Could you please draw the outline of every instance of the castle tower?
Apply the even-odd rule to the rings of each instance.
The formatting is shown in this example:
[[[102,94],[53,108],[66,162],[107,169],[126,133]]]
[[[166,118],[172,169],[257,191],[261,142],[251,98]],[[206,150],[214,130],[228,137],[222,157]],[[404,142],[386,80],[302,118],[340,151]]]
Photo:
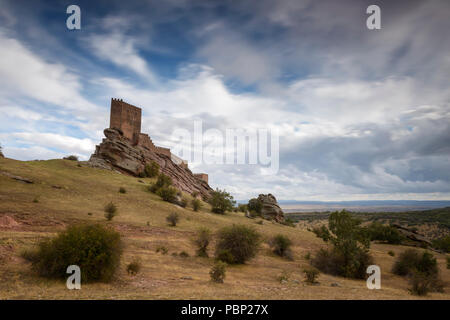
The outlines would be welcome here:
[[[113,128],[121,130],[124,136],[130,140],[135,144],[138,144],[141,131],[141,115],[142,111],[141,108],[136,107],[125,102],[121,99],[116,99],[112,98],[111,101],[110,128]]]

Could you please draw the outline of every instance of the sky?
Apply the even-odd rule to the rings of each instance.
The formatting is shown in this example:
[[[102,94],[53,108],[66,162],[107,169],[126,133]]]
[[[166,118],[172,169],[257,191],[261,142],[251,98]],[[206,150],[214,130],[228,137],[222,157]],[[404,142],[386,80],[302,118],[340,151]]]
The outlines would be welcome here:
[[[271,193],[283,200],[450,200],[450,4],[449,0],[411,1],[321,0],[196,1],[182,0],[154,1],[18,1],[0,0],[0,140],[5,156],[19,160],[52,159],[74,154],[87,161],[103,137],[103,129],[109,126],[110,98],[120,98],[143,109],[142,131],[148,133],[157,145],[173,148],[180,141],[173,133],[178,129],[193,131],[194,121],[202,121],[203,129],[270,129],[279,136],[279,170],[269,175],[263,164],[244,164],[238,165],[195,163],[190,166],[194,172],[208,172],[210,186],[228,190],[236,199],[247,199],[262,193]],[[381,30],[369,30],[366,26],[367,6],[377,4],[381,10]],[[81,10],[81,30],[67,30],[67,6],[77,4]]]

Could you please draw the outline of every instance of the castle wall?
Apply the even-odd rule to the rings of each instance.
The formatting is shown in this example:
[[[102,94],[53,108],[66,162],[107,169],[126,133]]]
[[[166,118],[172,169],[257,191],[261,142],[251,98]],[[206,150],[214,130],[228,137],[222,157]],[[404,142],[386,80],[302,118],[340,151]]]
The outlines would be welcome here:
[[[121,130],[124,136],[136,144],[138,143],[141,130],[141,109],[120,100],[116,99],[112,99],[111,102],[110,128],[115,128]]]
[[[140,133],[139,138],[138,144],[143,147],[149,150],[155,151],[156,149],[156,148],[149,136],[146,134]]]

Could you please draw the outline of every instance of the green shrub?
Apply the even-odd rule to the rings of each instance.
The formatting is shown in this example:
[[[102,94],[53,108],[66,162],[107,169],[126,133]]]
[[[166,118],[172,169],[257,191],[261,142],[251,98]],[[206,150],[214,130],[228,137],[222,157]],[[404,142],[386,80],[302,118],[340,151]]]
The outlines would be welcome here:
[[[142,266],[141,261],[139,258],[134,258],[127,266],[126,270],[129,275],[136,275],[140,271]]]
[[[281,223],[284,225],[291,227],[295,227],[295,221],[288,217],[289,218],[287,218]]]
[[[74,161],[78,161],[78,157],[75,155],[70,155],[68,156],[63,158],[63,159],[68,160]]]
[[[432,241],[432,247],[436,249],[442,251],[446,253],[450,253],[450,235],[448,235]]]
[[[247,209],[251,212],[252,210],[255,214],[256,215],[261,215],[263,204],[261,201],[256,198],[251,198],[253,199],[250,199],[247,205]]]
[[[406,239],[395,227],[389,226],[384,225],[378,222],[374,222],[367,227],[368,233],[371,241],[377,240],[391,244],[399,244]]]
[[[164,187],[168,187],[172,186],[172,179],[168,176],[162,173],[160,173],[156,182],[149,187],[149,191],[155,193],[157,193],[158,190]]]
[[[111,221],[117,214],[118,209],[117,209],[116,205],[115,205],[111,202],[104,207],[105,215],[106,219],[109,221]]]
[[[156,249],[156,253],[160,253],[159,252],[165,255],[166,254],[168,253],[168,249],[164,246],[158,246]]]
[[[195,237],[194,242],[194,243],[197,247],[197,256],[204,257],[208,257],[208,253],[207,250],[210,243],[212,239],[212,236],[210,230],[206,228],[202,228],[197,231],[196,239]]]
[[[183,251],[179,253],[179,256],[183,258],[185,258],[189,257],[189,254],[185,251]]]
[[[167,222],[172,226],[175,227],[179,221],[179,217],[178,213],[174,212],[171,212],[166,218]]]
[[[122,252],[121,238],[119,233],[111,229],[98,225],[84,225],[82,226],[72,226],[61,232],[54,239],[44,240],[39,243],[37,251],[30,257],[33,267],[41,276],[53,278],[61,278],[65,279],[67,276],[66,271],[68,266],[73,265],[79,266],[81,271],[81,278],[83,282],[92,282],[99,281],[108,282],[112,279],[119,265]]]
[[[186,207],[188,203],[188,199],[184,197],[180,200],[179,204],[181,207],[186,208]]]
[[[209,273],[210,275],[211,281],[218,283],[223,283],[226,275],[226,268],[227,264],[221,261],[216,261],[212,267]]]
[[[39,203],[39,197],[35,197],[33,200],[33,203]]]
[[[389,253],[388,254],[393,257],[395,256],[395,253],[391,250],[387,252]]]
[[[310,260],[311,258],[311,253],[309,252],[307,252],[304,257],[306,260]]]
[[[427,251],[422,254],[417,250],[412,249],[408,249],[401,253],[394,264],[392,271],[393,273],[398,275],[403,276],[409,275],[416,271],[423,274],[428,275],[433,275],[438,274],[438,269],[437,262],[433,255]]]
[[[311,260],[312,265],[324,273],[339,276],[360,279],[366,279],[366,270],[369,265],[373,264],[373,261],[367,251],[357,249],[350,258],[348,261],[343,254],[335,249],[320,249]]]
[[[125,194],[126,193],[126,189],[124,187],[120,187],[119,189],[119,193]]]
[[[195,198],[193,199],[192,199],[191,203],[194,211],[198,211],[201,207],[202,204],[200,200]]]
[[[308,268],[304,268],[303,271],[305,275],[305,282],[309,284],[314,284],[318,283],[316,279],[320,273],[316,268],[312,267],[306,267]]]
[[[239,212],[243,212],[244,213],[248,211],[248,206],[244,204],[239,204],[237,209],[238,209]]]
[[[444,292],[444,285],[443,283],[436,274],[429,274],[421,272],[414,270],[409,276],[409,282],[411,286],[408,290],[411,294],[420,296],[424,296],[431,292]]]
[[[152,178],[158,176],[160,168],[159,164],[154,161],[150,161],[152,162],[146,164],[144,169],[146,176]]]
[[[221,250],[217,251],[216,252],[216,260],[224,262],[228,264],[233,264],[235,263],[235,259],[230,250],[226,249]]]
[[[158,189],[156,193],[159,196],[163,199],[162,200],[172,203],[176,202],[177,198],[177,189],[173,188],[175,187],[163,187]]]
[[[331,243],[332,248],[328,250],[322,249],[318,251],[311,263],[322,272],[345,277],[363,279],[366,277],[366,268],[371,265],[373,260],[369,254],[370,240],[366,228],[360,227],[361,221],[352,217],[348,211],[343,210],[331,213],[329,217],[329,228],[324,226],[314,229],[314,233],[325,241]]]
[[[209,203],[210,203],[212,208],[212,212],[220,214],[224,214],[227,211],[232,211],[235,203],[232,196],[227,192],[225,190],[221,191],[220,189],[216,189],[216,191],[212,191],[211,194],[211,198],[210,196]]]
[[[260,236],[255,229],[242,225],[233,225],[231,226],[225,227],[220,230],[219,229],[216,246],[216,257],[224,251],[222,250],[227,250],[231,253],[233,260],[231,263],[241,264],[252,258],[256,255],[260,242]]]
[[[281,234],[279,234],[270,239],[269,244],[272,249],[274,253],[281,257],[292,257],[292,254],[290,248],[292,244],[292,242],[288,237]]]

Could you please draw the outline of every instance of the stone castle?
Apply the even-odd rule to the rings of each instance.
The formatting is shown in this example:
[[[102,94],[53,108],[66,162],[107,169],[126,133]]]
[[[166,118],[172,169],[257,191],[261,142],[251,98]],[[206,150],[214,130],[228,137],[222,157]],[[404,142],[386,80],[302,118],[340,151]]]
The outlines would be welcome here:
[[[159,147],[154,144],[149,135],[141,132],[142,109],[125,102],[121,99],[112,99],[111,100],[110,127],[104,130],[105,137],[100,144],[96,146],[96,150],[91,156],[89,163],[91,166],[114,170],[124,173],[139,176],[143,173],[146,165],[152,161],[158,162],[161,172],[171,177],[174,185],[180,190],[190,193],[198,192],[202,197],[207,198],[212,190],[208,183],[208,175],[204,173],[199,173],[195,174],[191,172],[186,161],[171,153],[170,148]]]
[[[162,154],[170,157],[173,162],[182,167],[188,168],[188,162],[171,153],[170,148],[155,146],[149,135],[141,132],[141,127],[142,109],[127,103],[120,99],[116,99],[112,98],[111,101],[110,124],[110,129],[117,129],[121,131],[124,137],[128,138],[133,144],[147,149],[159,154]],[[204,173],[198,173],[193,175],[208,183],[208,175]]]

